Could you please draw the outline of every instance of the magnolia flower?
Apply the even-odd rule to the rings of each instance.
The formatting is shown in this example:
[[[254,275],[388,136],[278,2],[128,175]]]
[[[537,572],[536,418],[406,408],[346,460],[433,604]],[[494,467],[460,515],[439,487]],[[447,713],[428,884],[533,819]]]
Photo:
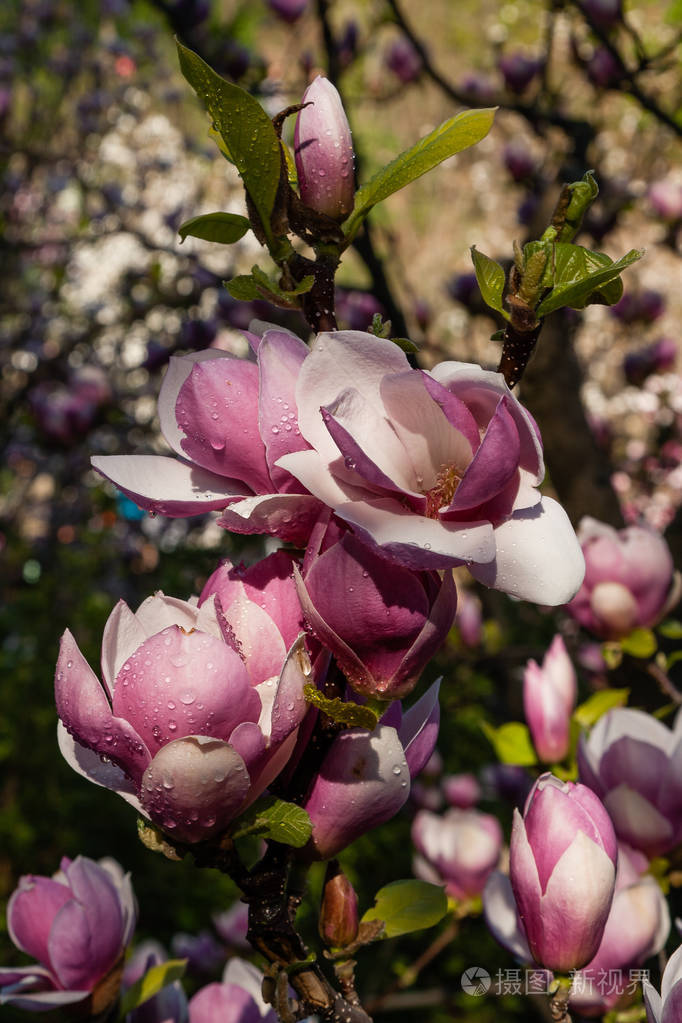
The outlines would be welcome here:
[[[157,456],[112,456],[96,458],[92,464],[142,507],[176,516],[221,508],[220,524],[239,533],[267,532],[298,543],[306,541],[324,503],[364,542],[382,557],[413,570],[433,570],[466,564],[479,581],[519,597],[548,604],[566,603],[579,587],[585,568],[579,546],[565,513],[553,499],[541,497],[537,489],[544,475],[541,445],[533,419],[512,395],[502,376],[471,365],[444,361],[428,373],[412,369],[404,353],[390,341],[351,330],[320,334],[311,352],[293,334],[268,329],[261,340],[252,338],[259,366],[213,351],[171,361],[162,389],[159,411],[163,432],[183,461]]]
[[[541,668],[533,659],[527,663],[524,674],[524,712],[537,753],[543,762],[551,764],[560,761],[567,755],[570,744],[570,718],[576,702],[577,688],[576,674],[562,638],[558,634],[553,640],[543,660]]]
[[[535,961],[547,968],[565,973],[583,966],[593,958],[601,942],[614,891],[617,848],[612,824],[599,799],[584,785],[562,782],[551,774],[544,774],[538,780],[528,798],[523,817],[515,809],[510,848],[510,880],[529,947]]]
[[[38,965],[18,968],[0,968],[0,1004],[38,1012],[70,1007],[74,1018],[82,1016],[90,1018],[107,1009],[116,1001],[121,982],[124,952],[132,938],[136,922],[137,910],[129,877],[113,859],[96,861],[79,855],[73,860],[63,857],[59,870],[52,878],[30,875],[23,876],[8,902],[7,923],[10,937],[16,946],[38,961]]]
[[[187,1023],[188,1019],[187,997],[179,980],[165,986],[127,1015],[125,1023]],[[152,940],[148,940],[135,947],[132,953],[126,961],[123,974],[122,991],[126,991],[142,978],[149,970],[167,961],[168,955],[161,944]]]
[[[682,837],[682,714],[677,714],[673,731],[647,713],[631,708],[615,708],[599,719],[588,737],[582,736],[578,748],[579,778],[600,797],[608,811],[619,838],[651,857],[663,854],[676,846]]]
[[[212,983],[199,990],[189,1001],[189,1023],[261,1023],[277,1023],[277,1016],[274,1010],[264,1002],[261,991],[263,979],[263,974],[249,962],[234,957],[226,964],[221,983]]]
[[[495,817],[473,809],[466,810],[453,808],[440,815],[422,809],[416,814],[412,827],[412,839],[418,853],[413,864],[414,873],[422,879],[437,884],[445,883],[447,893],[457,899],[466,899],[481,895],[487,879],[499,861],[503,840],[501,826]]]
[[[662,536],[650,528],[631,526],[619,531],[590,517],[584,517],[578,527],[578,538],[582,546],[586,567],[585,577],[582,586],[566,608],[582,625],[603,638],[616,639],[625,636],[636,627],[648,627],[656,624],[679,597],[679,585],[668,546]]]
[[[301,98],[304,106],[297,115],[294,142],[295,161],[301,198],[311,208],[335,219],[342,219],[352,211],[354,202],[354,153],[350,129],[340,96],[334,85],[323,76],[317,76]]]
[[[144,815],[181,840],[195,843],[223,829],[270,784],[288,762],[307,709],[302,690],[311,670],[301,636],[286,653],[282,637],[273,625],[273,638],[279,642],[274,658],[267,649],[254,652],[260,672],[242,658],[242,648],[249,650],[253,641],[252,613],[261,624],[264,612],[257,603],[242,602],[239,619],[228,623],[214,593],[200,606],[159,594],[146,600],[135,614],[120,600],[105,626],[102,657],[103,685],[97,680],[68,630],[62,638],[55,682],[61,752],[73,768],[96,783],[115,790]]]

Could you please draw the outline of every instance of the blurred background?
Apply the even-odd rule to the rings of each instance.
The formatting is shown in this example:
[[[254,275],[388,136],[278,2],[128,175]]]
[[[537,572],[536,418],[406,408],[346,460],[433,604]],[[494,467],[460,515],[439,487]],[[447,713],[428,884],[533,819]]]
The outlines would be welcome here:
[[[541,422],[551,485],[576,521],[587,512],[616,525],[644,521],[666,532],[674,553],[682,551],[682,382],[678,374],[682,301],[682,103],[679,1],[548,3],[537,0],[426,0],[418,5],[381,0],[4,0],[0,10],[0,418],[4,451],[0,484],[0,905],[26,872],[52,874],[62,855],[114,856],[131,872],[140,904],[140,936],[155,936],[169,948],[176,933],[212,930],[211,917],[231,905],[236,891],[225,877],[154,856],[137,841],[134,814],[123,801],[74,775],[57,752],[52,686],[59,635],[68,626],[95,667],[104,623],[119,597],[134,607],[157,588],[184,599],[197,592],[220,558],[253,560],[265,553],[260,539],[229,536],[208,516],[182,520],[149,517],[103,482],[88,466],[91,454],[164,452],[155,403],[168,358],[214,345],[239,356],[248,350],[240,331],[255,316],[285,323],[306,337],[304,321],[263,304],[238,303],[223,289],[222,280],[249,269],[261,252],[251,234],[230,248],[177,236],[182,221],[213,210],[244,211],[242,185],[208,136],[208,119],[176,66],[174,34],[222,74],[255,94],[271,115],[299,100],[311,76],[322,70],[339,86],[353,128],[360,181],[463,106],[500,106],[493,131],[479,144],[384,203],[345,260],[337,282],[339,326],[365,330],[377,310],[419,344],[422,367],[449,357],[496,367],[500,350],[489,336],[498,326],[482,304],[471,268],[470,245],[508,265],[514,241],[538,236],[547,224],[561,184],[594,167],[601,193],[578,240],[615,258],[634,247],[646,248],[646,257],[625,275],[626,292],[617,307],[560,313],[548,324],[520,395]],[[480,724],[522,717],[520,671],[528,657],[541,658],[560,621],[557,615],[473,588],[467,593],[480,620],[475,635],[458,626],[427,678],[443,674],[442,771],[483,770],[483,805],[511,820],[510,786],[485,769],[494,757]],[[461,934],[422,972],[416,995],[376,1006],[381,1020],[520,1020],[541,1009],[512,994],[478,1001],[462,993],[458,978],[467,965],[484,964],[491,973],[514,965],[478,924],[464,921]],[[342,860],[367,909],[378,884],[411,874],[410,817],[415,807],[347,851]],[[424,935],[377,946],[360,965],[360,990],[379,1000],[423,950]],[[0,964],[24,961],[8,940],[0,913]],[[215,974],[228,951],[223,941],[214,955]],[[578,635],[564,622],[563,633],[578,652]],[[580,678],[586,694],[595,679],[585,667]],[[424,800],[442,799],[435,779]]]

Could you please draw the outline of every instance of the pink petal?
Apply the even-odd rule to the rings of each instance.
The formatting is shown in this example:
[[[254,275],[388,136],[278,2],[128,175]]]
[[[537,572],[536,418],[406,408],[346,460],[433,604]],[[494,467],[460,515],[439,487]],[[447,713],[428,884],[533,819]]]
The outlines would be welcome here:
[[[335,739],[323,763],[305,807],[313,823],[312,843],[318,855],[324,859],[333,857],[356,838],[394,816],[405,802],[409,794],[409,773],[402,746],[395,729],[379,725],[372,734],[357,728],[342,733]]]
[[[403,747],[411,778],[416,777],[424,767],[433,753],[438,735],[440,720],[439,691],[441,679],[431,685],[424,695],[404,713],[398,732],[401,743]]]
[[[177,425],[176,406],[180,391],[190,375],[196,363],[209,359],[227,359],[232,357],[216,348],[210,348],[205,350],[180,357],[176,356],[171,357],[160,390],[158,402],[158,414],[162,434],[173,450],[179,455],[183,455],[182,443],[186,435]]]
[[[299,636],[287,654],[277,685],[272,711],[269,737],[271,746],[276,746],[289,736],[294,729],[298,728],[309,709],[304,697],[304,685],[312,681],[312,667],[305,646],[304,636]]]
[[[308,494],[274,494],[245,499],[226,507],[217,524],[231,531],[243,534],[259,534],[263,533],[276,536],[284,541],[304,547],[311,530],[321,510],[320,502],[314,497]],[[288,459],[298,457],[298,454],[284,456]]]
[[[121,796],[142,815],[143,811],[137,797],[137,787],[126,773],[106,756],[97,753],[78,743],[67,731],[63,723],[58,721],[58,745],[63,757],[73,770],[93,783],[112,790]]]
[[[123,600],[119,600],[110,615],[106,623],[103,634],[101,658],[102,675],[106,686],[109,699],[113,697],[115,679],[123,663],[147,637],[146,632],[136,617]]]
[[[111,759],[128,774],[137,785],[150,759],[150,755],[139,734],[128,721],[114,716],[101,685],[80,652],[70,632],[66,630],[61,641],[55,681],[55,697],[58,714],[68,731],[83,745]]]
[[[186,517],[224,508],[235,497],[243,497],[248,489],[241,481],[229,480],[188,463],[164,456],[150,455],[96,456],[91,461],[93,468],[112,483],[141,508],[171,517]]]
[[[253,363],[234,358],[208,360],[195,364],[190,375],[180,389],[176,406],[176,415],[179,428],[186,436],[180,445],[186,457],[206,469],[219,475],[243,481],[255,493],[268,493],[272,487],[265,459],[265,449],[258,427],[258,369]]]
[[[204,735],[226,740],[239,722],[246,720],[257,721],[260,711],[260,700],[250,684],[246,669],[240,657],[221,640],[200,632],[185,633],[179,626],[171,626],[147,640],[125,663],[117,679],[114,700],[114,712],[134,724],[152,752],[174,739],[189,735]]]
[[[259,416],[260,432],[265,446],[267,464],[275,489],[279,491],[289,491],[298,489],[288,473],[276,465],[277,459],[290,452],[304,449],[309,447],[299,431],[295,393],[296,383],[300,369],[309,352],[307,345],[287,332],[270,330],[264,336],[258,350],[259,378]]]
[[[449,506],[447,512],[476,508],[500,493],[507,484],[516,476],[520,453],[520,442],[517,428],[508,406],[510,400],[503,396],[499,403],[473,459],[465,472]]]
[[[15,945],[39,962],[49,966],[48,940],[53,921],[59,909],[73,897],[67,886],[49,878],[29,875],[21,878],[17,888],[10,897],[7,907],[7,925],[10,938]]]
[[[241,756],[225,742],[201,736],[186,736],[162,747],[151,762],[144,776],[141,789],[142,803],[149,816],[172,836],[188,842],[200,841],[222,831],[237,814],[249,791],[250,779]]]

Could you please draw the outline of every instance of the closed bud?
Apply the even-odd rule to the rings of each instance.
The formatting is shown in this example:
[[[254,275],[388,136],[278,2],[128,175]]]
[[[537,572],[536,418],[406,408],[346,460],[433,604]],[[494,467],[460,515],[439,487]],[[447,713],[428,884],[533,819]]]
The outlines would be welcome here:
[[[576,702],[577,684],[575,672],[561,636],[556,635],[540,666],[533,659],[527,663],[524,674],[524,712],[536,750],[541,760],[546,763],[555,763],[562,760],[568,753],[570,744],[570,718]]]
[[[309,207],[334,219],[343,219],[352,211],[354,200],[354,154],[349,124],[338,92],[332,83],[319,75],[304,93],[302,103],[307,104],[298,114],[295,131],[295,159],[301,198]]]
[[[333,860],[327,867],[319,921],[319,933],[329,947],[344,948],[351,944],[357,936],[359,923],[357,895],[350,881],[340,869],[337,862]]]

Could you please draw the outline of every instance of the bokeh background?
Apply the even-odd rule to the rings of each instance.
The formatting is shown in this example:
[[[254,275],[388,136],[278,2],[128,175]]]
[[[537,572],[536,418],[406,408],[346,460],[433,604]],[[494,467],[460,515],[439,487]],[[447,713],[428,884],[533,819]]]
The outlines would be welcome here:
[[[519,394],[541,422],[552,486],[575,521],[588,512],[612,523],[645,521],[665,531],[674,552],[682,551],[682,382],[678,374],[682,301],[682,88],[680,80],[682,4],[654,0],[626,3],[626,23],[604,19],[605,4],[428,0],[311,0],[293,22],[286,0],[6,0],[0,7],[0,422],[4,452],[0,472],[0,906],[24,873],[53,873],[62,855],[114,856],[131,872],[140,904],[139,934],[170,943],[179,930],[197,934],[236,898],[227,878],[151,854],[136,839],[135,815],[124,802],[74,775],[58,755],[52,688],[58,638],[68,626],[95,667],[105,620],[119,597],[135,606],[156,589],[184,598],[198,592],[221,556],[250,561],[265,553],[260,539],[228,536],[209,516],[179,521],[147,516],[92,473],[90,455],[165,451],[156,416],[156,398],[168,357],[215,345],[240,356],[247,351],[240,331],[254,316],[283,322],[306,337],[303,320],[261,304],[236,303],[221,282],[255,263],[260,251],[252,235],[229,248],[189,239],[181,246],[176,229],[187,218],[214,210],[244,211],[240,182],[208,136],[208,120],[176,67],[174,33],[229,79],[254,92],[270,114],[298,101],[315,69],[325,71],[341,89],[354,133],[360,181],[464,105],[500,105],[494,129],[478,147],[460,155],[386,202],[341,267],[338,306],[340,326],[364,329],[378,310],[420,345],[423,367],[448,357],[496,366],[495,322],[485,311],[471,273],[470,245],[509,264],[513,241],[535,237],[546,224],[561,184],[594,167],[601,191],[579,240],[616,258],[634,246],[646,248],[646,257],[626,274],[626,292],[618,308],[555,314]],[[540,658],[559,625],[577,653],[578,634],[562,616],[483,591],[481,640],[468,646],[457,627],[424,681],[444,674],[441,752],[445,771],[483,770],[494,757],[480,724],[522,718],[520,670],[529,657]],[[477,921],[464,921],[456,938],[421,972],[415,990],[394,993],[376,1008],[379,1020],[543,1019],[539,1000],[469,998],[460,989],[460,972],[471,964],[504,970],[514,965]],[[367,909],[379,884],[411,875],[411,808],[344,854],[343,862]],[[360,961],[361,990],[375,1003],[393,987],[431,938],[419,935],[377,946]],[[483,803],[509,824],[512,804],[488,774]],[[0,963],[24,961],[8,940],[0,912]],[[657,706],[650,681],[629,676],[642,705]],[[581,668],[584,696],[600,681]],[[311,898],[303,928],[316,927]]]

